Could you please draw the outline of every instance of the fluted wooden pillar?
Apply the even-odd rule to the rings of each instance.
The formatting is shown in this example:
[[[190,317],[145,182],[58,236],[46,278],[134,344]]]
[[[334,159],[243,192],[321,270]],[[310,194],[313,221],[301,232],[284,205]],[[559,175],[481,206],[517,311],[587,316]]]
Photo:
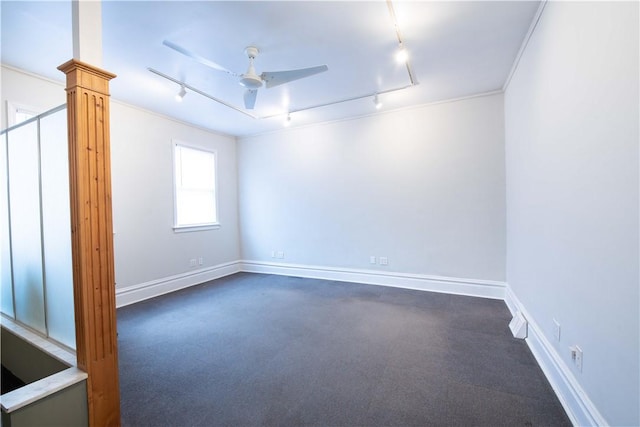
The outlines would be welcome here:
[[[77,361],[78,367],[88,373],[88,405],[90,426],[120,426],[120,413],[116,321],[110,157],[109,108],[109,82],[115,75],[76,60],[72,60],[58,67],[67,77],[67,94],[72,246]]]

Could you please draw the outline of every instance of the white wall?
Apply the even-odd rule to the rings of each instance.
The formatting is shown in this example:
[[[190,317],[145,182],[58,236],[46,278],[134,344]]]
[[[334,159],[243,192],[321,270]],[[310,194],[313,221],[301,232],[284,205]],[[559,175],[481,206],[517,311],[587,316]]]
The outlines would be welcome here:
[[[66,96],[63,83],[57,82],[42,78],[7,67],[3,65],[0,69],[1,105],[1,129],[7,129],[7,101],[23,106],[33,108],[37,113],[42,113],[66,103]],[[64,75],[61,71],[61,81],[64,81]]]
[[[240,258],[238,227],[237,172],[235,138],[199,129],[174,120],[123,104],[111,99],[111,150],[115,267],[117,291],[165,278],[192,274],[197,271],[236,261]],[[218,154],[219,216],[221,226],[218,230],[184,233],[173,233],[173,163],[171,142],[174,138],[193,145],[216,150]],[[44,79],[2,66],[2,118],[6,117],[6,100],[39,108],[44,111],[64,103],[66,98],[63,84]],[[203,257],[203,266],[189,267],[189,259]]]
[[[238,147],[242,256],[245,260],[375,270],[504,281],[505,234],[503,96],[499,94],[308,127],[240,139]],[[385,267],[368,263],[371,255],[388,257],[389,265]],[[284,251],[284,259],[271,258],[272,251]]]
[[[639,208],[638,142],[639,138],[638,3],[590,2],[549,2],[505,94],[507,189],[507,281],[539,329],[557,352],[569,373],[573,375],[606,422],[612,425],[639,425],[639,417]],[[584,351],[583,372],[576,370],[570,359],[569,345],[578,344]],[[561,341],[554,341],[553,318],[561,323]]]
[[[237,261],[240,256],[238,228],[237,175],[235,138],[199,129],[125,105],[113,103],[111,115],[113,209],[114,215],[116,281],[118,289],[193,271],[188,260],[203,257],[204,264],[199,269]],[[192,146],[216,150],[218,158],[218,200],[220,229],[177,233],[173,231],[174,216],[173,199],[173,156],[172,139],[177,139]]]

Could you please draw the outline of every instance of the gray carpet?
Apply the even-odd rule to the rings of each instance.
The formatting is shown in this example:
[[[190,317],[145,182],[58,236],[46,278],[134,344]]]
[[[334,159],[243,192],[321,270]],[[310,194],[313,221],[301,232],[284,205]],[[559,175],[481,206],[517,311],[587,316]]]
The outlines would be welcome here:
[[[119,350],[122,426],[306,426],[565,426],[572,425],[523,340],[512,339],[508,327],[510,315],[503,301],[331,281],[241,273],[123,308],[118,310]]]

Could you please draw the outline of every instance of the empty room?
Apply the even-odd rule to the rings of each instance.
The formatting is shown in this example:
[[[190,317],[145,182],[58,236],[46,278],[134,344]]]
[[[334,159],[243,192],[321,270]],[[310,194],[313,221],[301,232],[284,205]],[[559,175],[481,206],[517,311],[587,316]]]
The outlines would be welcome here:
[[[639,2],[487,1],[1,1],[0,287],[3,425],[244,426],[640,426],[640,6]]]

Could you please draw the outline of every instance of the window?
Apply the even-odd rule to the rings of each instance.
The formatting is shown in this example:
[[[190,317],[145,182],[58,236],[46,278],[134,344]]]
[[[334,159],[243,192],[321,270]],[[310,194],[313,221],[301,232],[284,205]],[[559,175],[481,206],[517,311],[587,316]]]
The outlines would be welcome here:
[[[19,109],[15,111],[15,123],[13,124],[18,124],[23,122],[36,116],[37,115],[36,113],[20,109]]]
[[[188,231],[214,228],[218,226],[216,185],[216,153],[186,146],[174,141],[174,155],[175,219],[174,230],[179,231]]]
[[[39,113],[35,108],[17,104],[7,101],[7,127],[13,126],[30,119],[38,115]]]

